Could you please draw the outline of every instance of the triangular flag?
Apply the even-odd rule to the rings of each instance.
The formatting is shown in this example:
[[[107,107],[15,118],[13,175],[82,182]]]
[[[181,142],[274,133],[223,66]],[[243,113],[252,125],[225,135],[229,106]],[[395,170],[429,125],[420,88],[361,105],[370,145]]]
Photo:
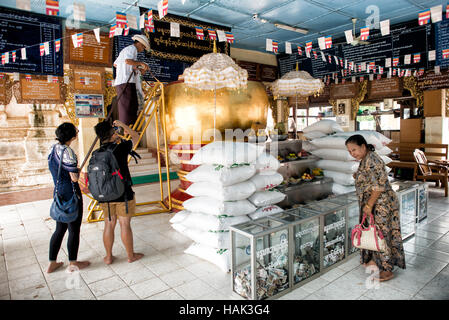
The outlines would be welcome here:
[[[97,28],[93,29],[95,37],[98,43],[102,42],[101,41],[100,36],[100,28]]]
[[[135,15],[127,14],[128,27],[132,29],[139,29],[137,23],[137,17]]]
[[[12,54],[12,62],[15,63],[16,57],[16,51],[15,50],[11,52]]]
[[[431,13],[430,9],[429,9],[422,11],[418,13],[418,21],[419,25],[424,25],[429,23],[431,17]]]
[[[432,23],[436,23],[442,21],[442,9],[443,11],[442,5],[438,5],[430,8],[431,13],[431,17]]]
[[[285,50],[286,54],[292,54],[292,50],[291,43],[289,42],[285,42]]]
[[[213,29],[208,28],[208,33],[210,41],[211,40],[217,40],[217,35],[215,30]]]
[[[436,51],[434,50],[432,50],[428,52],[428,60],[431,61],[435,61],[436,57]]]
[[[305,51],[306,51],[306,55],[309,59],[310,57],[310,53],[312,49],[312,42],[308,42],[307,41]]]
[[[116,24],[112,24],[110,28],[109,34],[109,38],[111,38],[115,36]],[[72,37],[73,39],[73,36]]]
[[[46,55],[50,54],[49,42],[45,42],[44,44],[44,48],[45,54]]]
[[[408,54],[404,56],[404,63],[405,65],[410,64],[411,60],[411,54]]]
[[[226,38],[226,40],[227,42],[232,44],[233,42],[234,44],[234,35],[230,32],[225,32]]]
[[[196,32],[196,36],[198,40],[204,40],[204,31],[202,27],[196,26],[195,28]]]
[[[319,39],[318,37],[318,42],[320,50],[324,50],[326,49],[325,38],[326,37],[320,37]]]
[[[276,41],[272,40],[272,48],[274,53],[277,53],[278,51],[278,41]]]
[[[78,46],[77,35],[76,33],[71,36],[72,40],[72,41],[74,48],[77,48]]]
[[[346,40],[347,44],[351,44],[349,43],[353,42],[353,35],[352,30],[346,30],[345,33]]]
[[[333,37],[329,36],[325,38],[325,48],[327,49],[332,48],[332,38]]]
[[[381,31],[381,35],[384,36],[389,35],[390,33],[390,21],[389,19],[380,22]]]
[[[154,33],[155,31],[153,18],[153,14],[152,10],[148,10],[147,15],[146,23],[145,25],[145,29],[149,32]]]
[[[45,52],[45,47],[44,43],[41,43],[39,47],[40,51],[40,56],[44,56]]]
[[[57,39],[54,41],[55,47],[55,51],[56,53],[60,51],[61,43],[61,39]]]
[[[57,0],[46,0],[46,13],[47,15],[51,15],[58,16],[59,14],[59,1]]]
[[[26,52],[26,48],[22,48],[21,51],[21,58],[22,60],[26,60],[27,59]]]
[[[360,39],[363,41],[365,41],[369,39],[369,27],[366,27],[361,29]]]
[[[322,58],[323,61],[326,62],[326,59],[324,53],[321,51],[320,51]]]
[[[391,58],[386,58],[385,61],[385,67],[391,67]]]
[[[301,47],[299,46],[297,46],[297,50],[299,55],[300,55],[301,57],[303,52]]]
[[[145,13],[141,15],[140,18],[139,25],[139,29],[143,29],[145,26]]]
[[[272,40],[273,39],[266,39],[266,51],[270,51],[271,52],[273,51]]]

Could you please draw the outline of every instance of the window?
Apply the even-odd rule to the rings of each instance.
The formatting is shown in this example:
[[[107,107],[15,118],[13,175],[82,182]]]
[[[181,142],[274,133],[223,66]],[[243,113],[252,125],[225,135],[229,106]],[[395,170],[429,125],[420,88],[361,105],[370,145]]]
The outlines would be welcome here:
[[[297,128],[297,131],[302,132],[305,127],[309,126],[318,121],[325,118],[327,119],[336,120],[332,113],[332,107],[327,106],[325,107],[311,107],[307,109],[297,109],[297,120],[296,124]],[[288,121],[289,132],[294,132],[293,115],[293,108],[290,108],[290,112]]]

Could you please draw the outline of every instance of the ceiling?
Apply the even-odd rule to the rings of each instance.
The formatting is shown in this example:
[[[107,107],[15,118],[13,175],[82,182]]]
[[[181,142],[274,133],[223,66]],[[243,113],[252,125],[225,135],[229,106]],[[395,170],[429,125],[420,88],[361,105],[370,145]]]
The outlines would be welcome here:
[[[356,33],[358,37],[361,28],[366,26],[366,20],[373,12],[370,7],[374,4],[378,9],[380,21],[389,19],[392,25],[398,23],[417,19],[419,12],[430,7],[442,4],[445,11],[446,1],[435,0],[301,0],[169,0],[168,13],[231,27],[235,38],[234,47],[265,52],[266,38],[280,41],[280,52],[284,51],[284,42],[288,41],[298,45],[303,45],[308,41],[312,41],[316,47],[318,37],[331,35],[334,39],[344,37],[344,31],[352,28],[351,18],[358,18],[356,26]],[[76,2],[85,4],[87,21],[103,24],[107,24],[114,21],[116,10],[139,16],[138,6],[157,9],[158,0],[76,0]],[[60,0],[60,16],[67,18],[73,13],[73,0]],[[39,13],[45,13],[45,0],[31,0],[31,11]],[[308,30],[308,34],[303,34],[292,31],[283,30],[276,27],[274,23],[279,23]],[[2,0],[1,5],[12,8],[16,8],[16,0]],[[253,18],[254,14],[258,14],[258,19]]]

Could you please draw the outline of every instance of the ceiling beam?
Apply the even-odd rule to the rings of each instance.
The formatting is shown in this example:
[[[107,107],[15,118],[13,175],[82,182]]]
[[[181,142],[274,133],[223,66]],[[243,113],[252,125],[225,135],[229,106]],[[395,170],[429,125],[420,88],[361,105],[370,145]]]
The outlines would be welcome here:
[[[414,0],[405,0],[408,2],[413,5],[422,10],[428,8],[428,6],[423,5],[419,3]]]

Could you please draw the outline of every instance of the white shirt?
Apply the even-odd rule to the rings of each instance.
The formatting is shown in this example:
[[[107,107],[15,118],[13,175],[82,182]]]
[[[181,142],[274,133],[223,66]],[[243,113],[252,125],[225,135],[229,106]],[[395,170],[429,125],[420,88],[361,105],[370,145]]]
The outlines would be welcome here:
[[[126,64],[126,60],[129,59],[137,61],[137,56],[138,52],[136,46],[133,44],[126,47],[122,50],[117,58],[114,62],[116,66],[116,76],[115,80],[114,85],[115,86],[126,83],[130,75],[133,71],[133,66]],[[136,83],[137,76],[131,76],[129,83]]]

